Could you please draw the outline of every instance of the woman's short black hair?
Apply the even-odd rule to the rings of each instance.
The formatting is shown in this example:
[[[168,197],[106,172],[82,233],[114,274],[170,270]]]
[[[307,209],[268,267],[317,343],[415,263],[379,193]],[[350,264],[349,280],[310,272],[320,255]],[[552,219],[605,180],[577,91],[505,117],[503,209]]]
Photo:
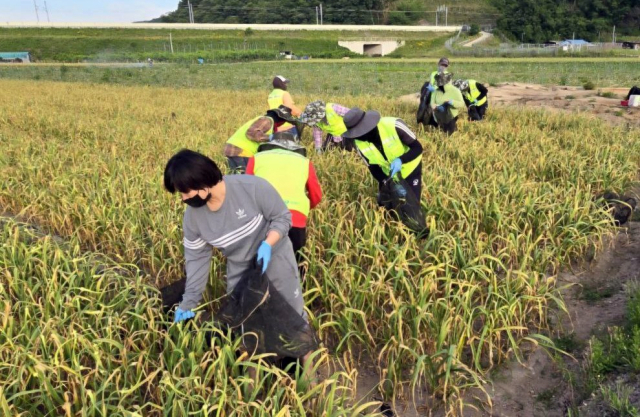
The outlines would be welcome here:
[[[186,149],[182,149],[168,160],[164,173],[164,185],[167,191],[171,193],[180,192],[185,193],[194,190],[199,190],[216,185],[222,180],[222,174],[220,170],[213,160],[204,155],[194,151]]]

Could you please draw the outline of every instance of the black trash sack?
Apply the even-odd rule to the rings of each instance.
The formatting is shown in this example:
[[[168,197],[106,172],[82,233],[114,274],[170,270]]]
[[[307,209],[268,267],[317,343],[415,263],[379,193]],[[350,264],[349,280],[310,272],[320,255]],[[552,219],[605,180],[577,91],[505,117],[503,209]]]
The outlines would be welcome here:
[[[392,179],[390,177],[383,181],[380,191],[380,204],[397,215],[400,221],[412,231],[420,238],[426,238],[429,233],[426,220],[426,215],[422,209],[420,202],[413,192],[406,181],[402,178]]]
[[[243,343],[248,352],[275,354],[279,357],[286,357],[299,358],[318,348],[318,342],[314,331],[304,318],[302,318],[270,282],[266,274],[262,274],[261,267],[255,263],[243,276],[230,294],[225,297],[215,319],[243,335]]]
[[[438,125],[445,125],[449,123],[455,119],[454,115],[452,114],[451,107],[447,102],[438,107],[444,109],[441,111],[437,108],[433,112]]]
[[[610,211],[614,219],[614,223],[616,226],[620,226],[626,223],[631,219],[633,212],[637,206],[637,202],[634,198],[617,194],[612,192],[606,192],[595,198],[596,201],[600,200],[605,208]]]
[[[416,119],[418,124],[422,123],[423,125],[427,125],[432,116],[432,113],[430,105],[430,101],[431,93],[427,90],[431,82],[425,82],[421,89],[420,96],[420,101],[418,109],[416,113]]]

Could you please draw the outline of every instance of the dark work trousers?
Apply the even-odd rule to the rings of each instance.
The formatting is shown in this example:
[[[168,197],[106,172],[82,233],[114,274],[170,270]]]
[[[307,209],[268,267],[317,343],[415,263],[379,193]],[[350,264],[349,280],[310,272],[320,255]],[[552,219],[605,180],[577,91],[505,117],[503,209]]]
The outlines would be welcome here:
[[[420,162],[418,166],[404,179],[413,192],[417,199],[420,201],[421,200],[422,178],[422,163]],[[380,198],[380,192],[382,187],[382,183],[379,183],[378,205],[382,206]]]
[[[302,265],[303,260],[302,251],[306,243],[306,227],[301,228],[299,227],[290,227],[288,235],[290,240],[291,240],[295,256],[298,266],[301,280],[304,281],[304,277],[306,272],[306,266]]]
[[[230,174],[244,174],[246,171],[246,169],[249,159],[248,157],[233,156],[235,157],[227,157],[227,160]]]
[[[468,110],[469,120],[472,121],[478,121],[483,120],[488,106],[488,103],[486,103],[481,106],[470,106]]]
[[[636,86],[633,86],[630,90],[627,96],[626,95],[626,100],[629,100],[631,95],[640,95],[640,88]]]
[[[458,116],[454,117],[450,122],[441,124],[438,125],[438,128],[443,131],[448,135],[450,135],[457,131],[457,124]]]

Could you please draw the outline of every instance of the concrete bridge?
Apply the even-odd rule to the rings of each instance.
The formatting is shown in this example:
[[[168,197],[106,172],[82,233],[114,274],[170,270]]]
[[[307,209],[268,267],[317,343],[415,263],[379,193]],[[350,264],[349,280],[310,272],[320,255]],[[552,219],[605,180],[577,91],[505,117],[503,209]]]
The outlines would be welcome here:
[[[366,39],[362,40],[358,40],[338,41],[339,45],[348,49],[353,52],[363,55],[372,56],[384,56],[389,54],[405,44],[405,41],[401,40],[385,40]]]

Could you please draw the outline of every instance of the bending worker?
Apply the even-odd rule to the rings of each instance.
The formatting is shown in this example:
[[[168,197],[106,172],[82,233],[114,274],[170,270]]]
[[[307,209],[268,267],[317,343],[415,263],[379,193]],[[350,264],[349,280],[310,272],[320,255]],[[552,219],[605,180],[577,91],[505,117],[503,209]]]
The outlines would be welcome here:
[[[287,90],[289,80],[282,76],[278,75],[272,80],[273,89],[268,97],[268,107],[270,111],[278,108],[283,105],[290,109],[292,115],[296,117],[300,116],[301,111],[295,104],[290,94]],[[289,123],[286,123],[281,126],[279,131],[283,132],[286,131],[290,131],[299,137],[300,133],[295,126]]]
[[[401,119],[392,117],[381,117],[377,111],[364,111],[358,108],[352,108],[344,117],[344,122],[347,130],[342,137],[353,139],[356,148],[367,164],[371,174],[378,182],[381,189],[383,181],[400,173],[402,178],[406,180],[418,200],[420,200],[422,183],[421,179],[422,173],[421,160],[423,148],[415,135]],[[378,197],[378,204],[382,205],[379,192]]]
[[[438,61],[438,69],[430,74],[429,79],[423,86],[420,93],[420,103],[417,115],[417,123],[422,123],[423,125],[437,127],[438,125],[435,119],[430,106],[431,98],[432,93],[436,90],[436,74],[443,73],[449,74],[448,70],[449,64],[448,58],[444,57]]]
[[[254,176],[238,175],[224,176],[213,160],[199,153],[184,148],[168,160],[164,172],[164,187],[171,193],[180,193],[183,202],[188,205],[184,213],[183,228],[183,238],[186,273],[186,284],[184,294],[175,314],[175,323],[195,317],[193,310],[198,306],[209,279],[212,247],[218,249],[227,260],[226,292],[230,293],[251,266],[254,259],[262,263],[262,273],[268,272],[270,282],[298,314],[306,319],[303,296],[291,242],[287,236],[291,225],[291,215],[275,188],[265,180]],[[302,361],[309,359],[307,353]]]
[[[300,122],[313,128],[313,136],[316,153],[321,153],[329,147],[334,146],[340,147],[347,150],[351,150],[351,146],[343,141],[342,134],[347,130],[344,124],[343,118],[349,109],[341,105],[333,103],[326,103],[322,101],[314,101],[306,106],[299,119]],[[326,140],[323,146],[323,132],[327,134]]]
[[[274,135],[274,139],[267,144],[261,145],[257,154],[249,160],[246,173],[250,175],[255,175],[268,181],[278,192],[291,212],[292,224],[288,235],[291,241],[302,279],[306,270],[302,267],[302,250],[306,243],[306,223],[310,210],[317,206],[322,198],[322,191],[312,163],[305,155],[305,148],[295,142],[289,132],[285,132]]]
[[[439,128],[449,135],[453,133],[457,130],[457,122],[459,110],[465,107],[465,103],[460,90],[453,86],[451,82],[452,74],[448,73],[440,73],[436,75],[436,81],[437,89],[431,95],[431,100],[430,104],[433,111],[433,115],[437,123]]]
[[[245,172],[248,160],[252,156],[257,152],[260,143],[268,142],[272,133],[280,131],[281,127],[285,124],[286,120],[292,120],[286,107],[282,106],[281,107],[267,111],[265,115],[256,117],[247,122],[243,125],[227,140],[224,151],[230,172],[243,174]]]
[[[464,101],[468,108],[468,112],[469,120],[474,121],[478,121],[483,119],[488,106],[487,89],[484,85],[472,79],[466,80],[458,79],[453,82],[453,85],[461,91]]]

